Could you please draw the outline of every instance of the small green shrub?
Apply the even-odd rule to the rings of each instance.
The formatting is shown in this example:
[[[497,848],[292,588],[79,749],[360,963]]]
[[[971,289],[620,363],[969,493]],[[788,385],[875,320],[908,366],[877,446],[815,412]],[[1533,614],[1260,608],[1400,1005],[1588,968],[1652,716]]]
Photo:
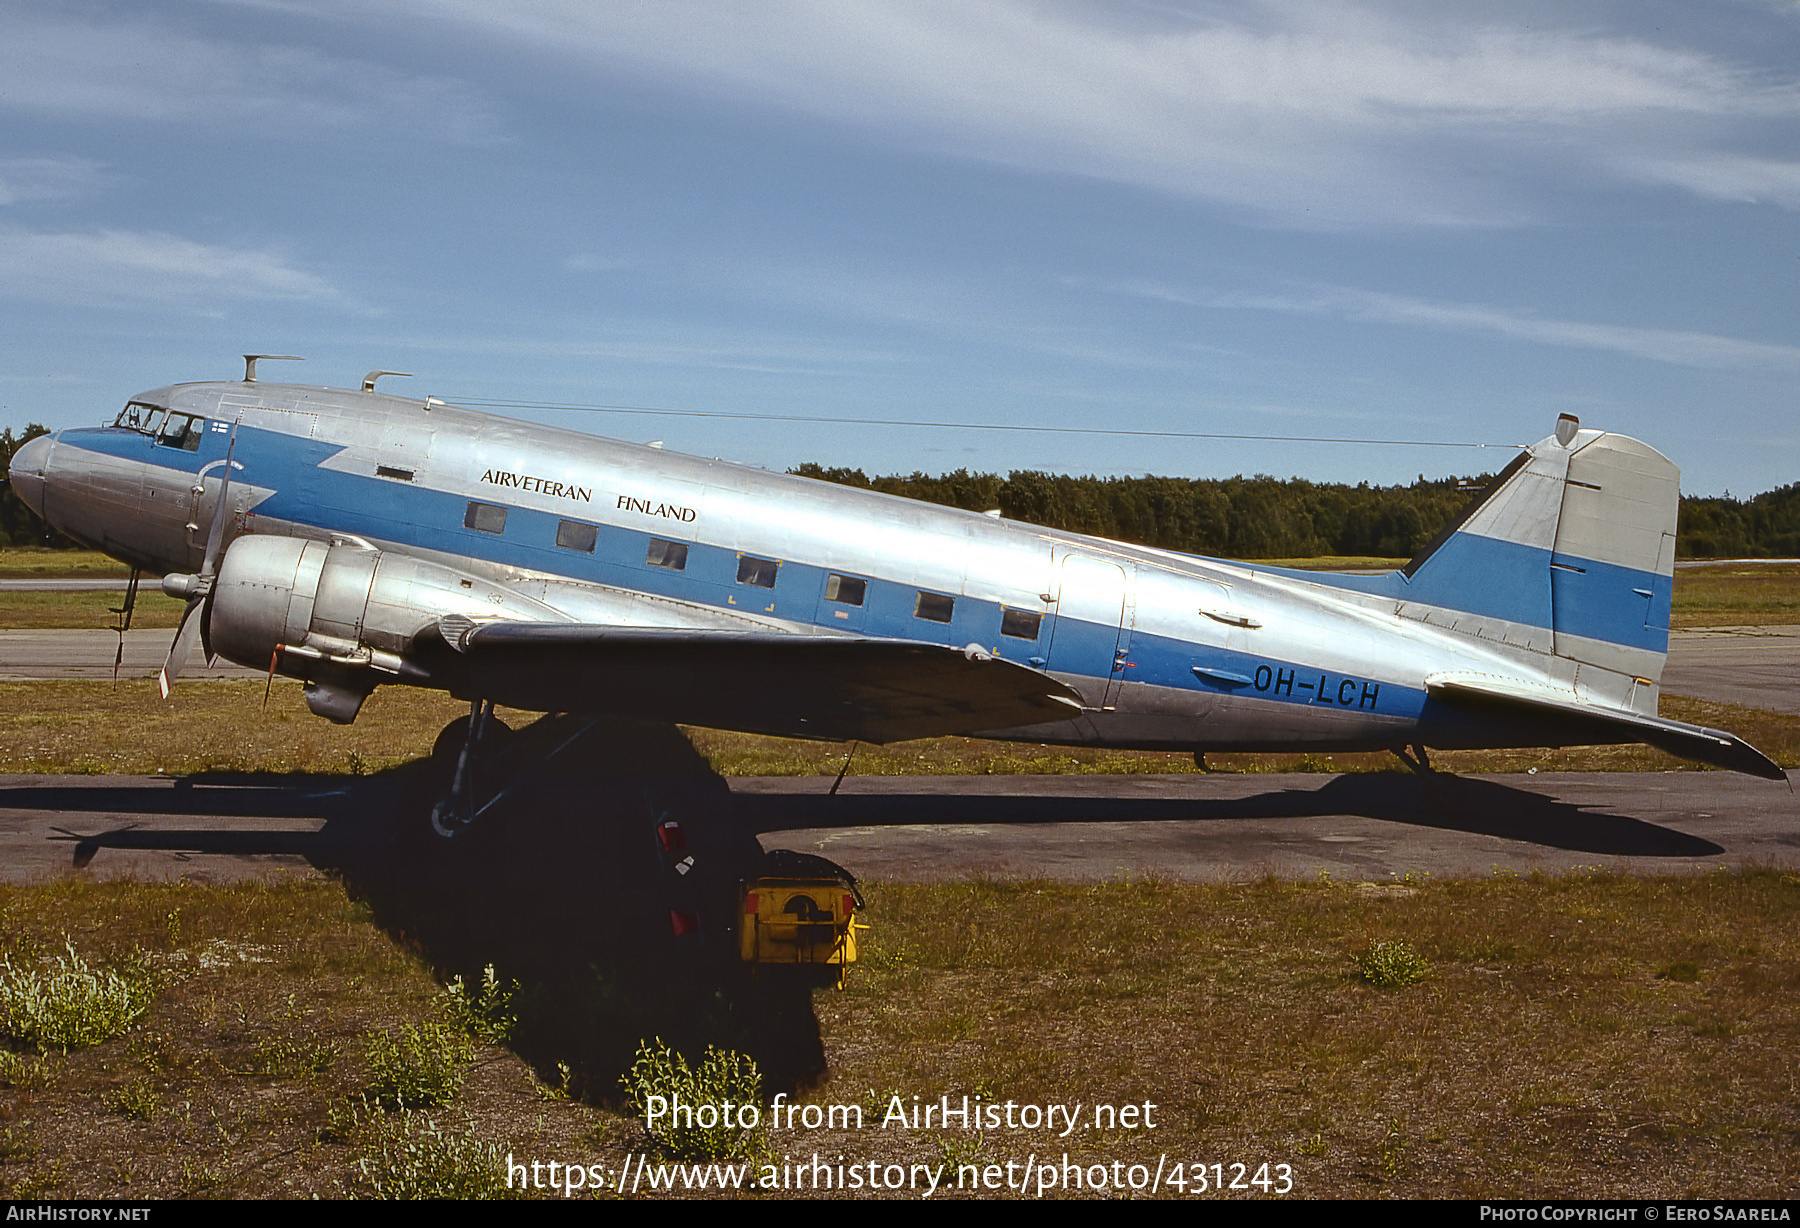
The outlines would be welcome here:
[[[14,968],[10,956],[0,960],[0,1034],[43,1051],[54,1047],[65,1051],[99,1044],[121,1035],[147,1011],[154,992],[150,976],[140,968],[122,972],[89,966],[65,938],[66,955],[53,957],[42,968],[30,970]]]
[[[35,1090],[48,1086],[50,1079],[50,1070],[44,1057],[29,1058],[5,1049],[0,1049],[0,1087],[8,1087],[21,1091]]]
[[[1409,944],[1392,940],[1382,940],[1372,943],[1358,958],[1358,969],[1363,980],[1382,988],[1394,988],[1412,985],[1427,979],[1431,972],[1431,965]]]
[[[505,1159],[497,1146],[479,1141],[472,1124],[463,1132],[451,1131],[418,1113],[404,1112],[389,1117],[375,1116],[360,1122],[361,1154],[356,1166],[359,1182],[355,1193],[383,1199],[495,1199],[508,1197]]]
[[[340,1054],[336,1041],[307,1039],[297,1041],[284,1038],[266,1038],[256,1044],[256,1060],[246,1073],[275,1078],[308,1077],[323,1073],[336,1063]]]
[[[760,1073],[751,1057],[709,1046],[698,1068],[690,1068],[685,1058],[658,1039],[654,1042],[641,1042],[634,1065],[622,1081],[633,1110],[644,1118],[646,1130],[664,1151],[678,1160],[725,1160],[750,1156],[760,1148],[761,1130],[743,1127],[737,1110],[746,1105],[758,1106],[760,1119]]]
[[[103,1098],[108,1108],[121,1116],[134,1120],[146,1121],[155,1117],[161,1109],[160,1095],[149,1078],[141,1078],[116,1087],[107,1092]]]
[[[27,1121],[12,1125],[0,1126],[0,1163],[31,1158],[36,1153],[36,1145],[31,1133],[31,1122]],[[12,1197],[20,1197],[15,1192]]]
[[[445,1025],[429,1022],[404,1028],[398,1033],[373,1033],[368,1041],[369,1091],[377,1104],[386,1109],[415,1109],[445,1105],[460,1092],[466,1064],[474,1059],[466,1040]]]
[[[493,964],[484,966],[480,987],[474,990],[467,987],[460,975],[453,978],[447,987],[443,1011],[449,1022],[474,1040],[485,1044],[504,1044],[510,1041],[519,1020],[512,1004],[517,986],[501,987]]]

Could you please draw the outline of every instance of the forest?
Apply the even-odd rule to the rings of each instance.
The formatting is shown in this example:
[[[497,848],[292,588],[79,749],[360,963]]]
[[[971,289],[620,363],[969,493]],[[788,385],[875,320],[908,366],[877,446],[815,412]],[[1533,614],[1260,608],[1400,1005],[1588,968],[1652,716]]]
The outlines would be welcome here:
[[[920,473],[869,478],[861,471],[806,463],[790,473],[976,511],[999,509],[1004,516],[1049,527],[1184,552],[1236,559],[1301,558],[1331,555],[1411,558],[1494,479],[1492,474],[1434,479],[1421,476],[1409,486],[1326,484],[1263,475],[1220,479],[1070,476],[1023,470],[1001,475],[960,470],[937,476]],[[1798,483],[1743,500],[1727,497],[1682,497],[1678,533],[1679,558],[1800,557],[1800,487]]]

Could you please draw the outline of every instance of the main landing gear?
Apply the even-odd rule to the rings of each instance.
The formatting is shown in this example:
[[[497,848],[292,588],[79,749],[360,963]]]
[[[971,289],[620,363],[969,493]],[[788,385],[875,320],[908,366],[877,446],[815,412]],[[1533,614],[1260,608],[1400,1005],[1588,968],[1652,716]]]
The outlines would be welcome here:
[[[1390,748],[1392,752],[1416,774],[1427,779],[1434,778],[1439,774],[1431,763],[1423,743],[1416,743],[1411,747],[1412,755],[1408,755],[1406,748],[1402,747]]]
[[[430,826],[437,836],[453,840],[467,832],[475,822],[526,784],[535,772],[570,747],[595,725],[594,719],[567,718],[554,722],[550,737],[520,738],[493,714],[493,701],[475,700],[468,717],[452,723],[441,732],[432,750],[432,764],[449,777],[447,790],[433,802],[430,812]]]

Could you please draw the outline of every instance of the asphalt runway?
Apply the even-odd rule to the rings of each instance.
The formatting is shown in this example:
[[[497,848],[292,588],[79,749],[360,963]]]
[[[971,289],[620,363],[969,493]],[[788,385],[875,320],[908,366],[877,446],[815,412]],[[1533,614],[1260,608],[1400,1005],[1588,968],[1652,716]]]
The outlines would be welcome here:
[[[0,630],[0,681],[23,681],[70,679],[111,679],[120,641],[114,630]],[[118,676],[125,678],[152,677],[161,669],[176,633],[172,629],[134,629],[124,635],[124,653]],[[183,678],[224,677],[259,677],[263,674],[219,660],[209,668],[197,649],[185,669]]]
[[[1087,881],[1149,875],[1196,881],[1241,881],[1270,876],[1380,882],[1412,875],[1451,877],[1597,867],[1630,872],[1691,872],[1724,867],[1800,864],[1800,807],[1790,786],[1722,772],[1539,774],[1423,779],[1401,774],[1327,776],[1321,774],[1009,777],[850,777],[835,798],[821,778],[749,778],[730,781],[730,827],[756,833],[763,846],[823,854],[865,879],[935,882],[981,875]],[[259,778],[0,776],[0,880],[33,883],[70,875],[226,882],[379,861],[399,867],[431,853],[404,776],[289,782]],[[557,856],[558,836],[512,837],[504,814],[479,831],[484,859],[529,866]],[[541,829],[541,807],[523,816]]]
[[[1661,682],[1663,692],[1800,715],[1800,626],[1747,626],[1673,631],[1670,653]]]

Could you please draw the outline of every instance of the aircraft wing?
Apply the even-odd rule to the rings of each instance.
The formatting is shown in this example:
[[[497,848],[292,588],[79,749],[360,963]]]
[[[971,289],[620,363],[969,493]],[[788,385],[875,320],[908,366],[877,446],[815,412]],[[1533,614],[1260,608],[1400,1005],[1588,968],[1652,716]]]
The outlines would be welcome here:
[[[1578,743],[1583,732],[1594,735],[1594,742],[1614,742],[1623,737],[1657,747],[1677,756],[1769,779],[1786,781],[1786,773],[1764,754],[1730,733],[1647,715],[1582,702],[1571,692],[1488,675],[1440,674],[1426,679],[1429,696],[1453,706],[1526,713],[1551,720],[1567,729],[1569,745]]]
[[[1040,671],[994,657],[976,646],[957,648],[878,638],[512,621],[479,622],[455,615],[439,620],[438,631],[461,656],[458,693],[478,694],[504,705],[539,711],[604,711],[701,726],[740,729],[782,736],[884,742],[1069,720],[1082,710],[1077,693]]]

